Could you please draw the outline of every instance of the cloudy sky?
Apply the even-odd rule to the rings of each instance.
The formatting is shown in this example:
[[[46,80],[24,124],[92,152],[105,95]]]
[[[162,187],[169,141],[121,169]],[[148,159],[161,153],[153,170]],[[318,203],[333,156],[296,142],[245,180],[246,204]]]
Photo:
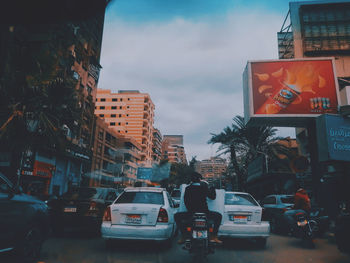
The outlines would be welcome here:
[[[217,147],[206,144],[212,133],[218,133],[232,123],[232,118],[236,115],[243,115],[242,74],[248,60],[271,59],[278,58],[276,34],[280,29],[289,8],[288,0],[131,0],[115,0],[108,8],[106,13],[101,60],[102,69],[98,88],[109,89],[115,92],[119,90],[138,90],[149,93],[156,107],[155,114],[155,127],[159,128],[163,134],[184,134],[185,149],[188,159],[195,155],[200,161],[216,154]],[[293,128],[282,128],[279,136],[296,136]]]

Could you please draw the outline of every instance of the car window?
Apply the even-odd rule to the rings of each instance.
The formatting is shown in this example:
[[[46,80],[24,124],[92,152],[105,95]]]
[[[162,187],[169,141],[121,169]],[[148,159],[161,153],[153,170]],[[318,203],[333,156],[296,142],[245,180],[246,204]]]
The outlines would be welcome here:
[[[66,193],[64,197],[67,199],[75,200],[88,199],[103,199],[104,195],[104,189],[90,188],[80,188],[76,191],[71,193]]]
[[[274,197],[268,197],[263,200],[263,204],[276,204],[276,198]]]
[[[257,202],[251,196],[247,194],[240,194],[226,193],[225,196],[225,205],[248,205],[259,206]]]
[[[176,198],[180,198],[181,196],[181,191],[179,190],[173,190],[172,194],[170,195],[174,198],[175,197]]]
[[[107,195],[106,200],[109,200],[114,201],[117,197],[117,195],[115,191],[109,191],[109,193]]]
[[[292,196],[290,197],[281,197],[281,202],[284,203],[289,204],[293,204],[294,202],[294,197]]]
[[[164,202],[163,193],[159,192],[135,192],[129,191],[127,192],[123,192],[120,196],[116,201],[115,203],[131,203],[150,204],[157,204],[164,205]]]
[[[0,176],[0,193],[9,193],[10,187],[7,183],[8,182],[5,182]]]

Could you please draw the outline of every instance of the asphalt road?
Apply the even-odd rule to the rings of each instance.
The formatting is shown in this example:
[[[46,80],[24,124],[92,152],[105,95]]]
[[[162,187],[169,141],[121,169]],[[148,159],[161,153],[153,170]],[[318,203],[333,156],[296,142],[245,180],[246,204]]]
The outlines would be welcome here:
[[[107,249],[103,240],[99,238],[87,236],[81,233],[69,233],[61,238],[51,238],[44,243],[40,259],[38,263],[141,263],[178,263],[191,262],[192,257],[189,253],[176,244],[176,240],[174,240],[171,248],[167,248],[163,245],[155,242],[142,242],[138,241],[116,242],[112,247]],[[221,246],[217,247],[215,254],[208,256],[207,263],[230,263],[234,262],[241,263],[315,263],[350,263],[350,255],[340,253],[333,242],[326,238],[315,239],[315,249],[309,249],[302,246],[301,240],[290,237],[273,235],[269,238],[266,249],[256,248],[254,243],[249,240],[226,240]],[[0,255],[0,262],[5,263],[17,263],[16,259],[11,255]]]

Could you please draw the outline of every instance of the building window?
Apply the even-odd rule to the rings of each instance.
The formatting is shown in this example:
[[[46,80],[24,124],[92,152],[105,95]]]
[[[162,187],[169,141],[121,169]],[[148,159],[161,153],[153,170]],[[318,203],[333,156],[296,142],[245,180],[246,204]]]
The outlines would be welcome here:
[[[129,115],[130,114],[126,114],[127,118]]]
[[[118,99],[116,98],[112,98],[113,103],[114,101],[118,101]]]
[[[121,109],[122,109],[122,106],[118,107]]]
[[[105,98],[101,98],[100,100],[101,102],[105,102],[107,100]]]
[[[116,114],[111,114],[111,117],[114,118],[116,117]]]
[[[131,107],[127,106],[128,109]]]
[[[111,126],[115,126],[115,122],[111,122],[110,125]]]
[[[120,133],[120,130],[118,130],[118,133]]]
[[[96,97],[95,101],[97,102],[98,100]]]
[[[128,101],[130,101],[130,98],[128,98]]]
[[[128,125],[128,122],[126,122],[126,125]]]
[[[99,131],[98,136],[99,139],[102,140],[103,140],[104,131],[103,133],[103,131]]]
[[[100,109],[105,109],[105,106],[100,106]]]
[[[111,109],[114,110],[112,109],[117,109],[117,107],[116,106],[112,106]]]
[[[122,97],[121,99],[120,97],[120,101],[123,101]]]
[[[122,117],[122,114],[119,114],[119,117]]]
[[[104,117],[104,114],[101,114],[98,116],[103,117]]]
[[[125,132],[126,133],[128,133],[127,129]]]
[[[121,124],[119,121],[118,125],[120,126]]]

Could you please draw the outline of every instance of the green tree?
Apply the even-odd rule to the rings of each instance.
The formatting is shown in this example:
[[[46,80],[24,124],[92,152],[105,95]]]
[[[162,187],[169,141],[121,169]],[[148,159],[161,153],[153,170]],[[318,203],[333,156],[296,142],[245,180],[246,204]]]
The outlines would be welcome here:
[[[243,117],[238,115],[233,118],[233,123],[229,126],[225,127],[221,133],[217,134],[211,134],[212,136],[208,142],[210,144],[220,144],[218,149],[219,155],[225,154],[229,154],[230,160],[238,180],[238,187],[240,190],[244,190],[245,181],[247,177],[247,168],[249,163],[261,154],[263,154],[272,158],[282,153],[288,156],[288,149],[284,146],[275,142],[282,139],[282,138],[276,136],[277,129],[269,126],[250,126],[246,125]]]

